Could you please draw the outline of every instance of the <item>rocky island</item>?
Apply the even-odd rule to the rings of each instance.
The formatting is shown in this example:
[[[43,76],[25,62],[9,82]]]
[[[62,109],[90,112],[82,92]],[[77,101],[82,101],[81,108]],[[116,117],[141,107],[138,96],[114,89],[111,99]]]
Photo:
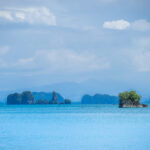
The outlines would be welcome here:
[[[25,91],[21,93],[17,93],[9,94],[7,97],[7,104],[10,105],[14,105],[23,104],[27,105],[34,104],[71,104],[71,100],[67,99],[65,99],[59,94],[54,91],[55,92],[50,93],[40,92],[35,92]]]
[[[119,100],[117,96],[113,96],[105,94],[98,94],[92,95],[94,96],[88,95],[87,94],[83,96],[81,100],[81,104],[118,104],[119,102]]]
[[[119,107],[122,108],[137,108],[144,107],[148,107],[148,105],[142,104],[140,102],[141,98],[142,97],[135,92],[137,91],[128,91],[130,92],[126,91],[125,92],[119,93]]]
[[[11,105],[15,104],[13,105],[18,104],[35,104],[36,102],[33,95],[30,91],[25,91],[21,93],[17,93],[9,94],[7,97],[7,104]]]

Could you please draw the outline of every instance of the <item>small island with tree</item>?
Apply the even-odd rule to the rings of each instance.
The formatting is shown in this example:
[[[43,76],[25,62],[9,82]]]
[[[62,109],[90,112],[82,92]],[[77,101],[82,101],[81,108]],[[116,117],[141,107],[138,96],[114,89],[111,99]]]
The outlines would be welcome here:
[[[142,97],[135,92],[137,91],[124,91],[126,92],[119,93],[119,107],[122,108],[133,108],[144,107],[148,107],[148,105],[142,104],[140,102],[141,98]]]

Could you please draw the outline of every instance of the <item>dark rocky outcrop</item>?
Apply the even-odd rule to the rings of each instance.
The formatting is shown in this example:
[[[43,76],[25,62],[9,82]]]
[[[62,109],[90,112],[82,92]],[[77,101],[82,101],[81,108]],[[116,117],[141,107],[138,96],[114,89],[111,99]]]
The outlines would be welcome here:
[[[30,91],[26,91],[20,94],[18,93],[11,94],[7,96],[7,104],[35,104],[35,100],[33,95]]]
[[[35,100],[33,95],[32,92],[28,91],[26,91],[21,94],[22,100],[22,104],[35,104]]]
[[[120,108],[137,108],[148,107],[148,105],[144,104],[139,104],[135,105],[131,104],[122,104],[124,105],[119,105]]]
[[[39,100],[36,100],[36,104],[71,104],[71,100],[67,99],[64,99],[60,94],[55,92],[54,90],[52,93],[40,92],[33,92],[33,95],[36,97],[34,98]]]
[[[7,104],[22,104],[22,99],[21,94],[17,93],[13,93],[15,94],[11,94],[7,96]]]
[[[38,100],[46,101],[47,100],[50,102],[53,98],[53,92],[32,92],[34,97],[37,103]],[[55,93],[57,94],[57,99],[58,103],[64,103],[64,99],[59,93]]]
[[[36,101],[36,104],[49,104],[49,101],[47,100],[38,99],[40,100]]]
[[[83,96],[81,102],[83,104],[118,104],[119,102],[119,101],[118,97],[114,96],[112,96],[104,94],[105,95],[99,94],[95,94],[94,96],[86,95]]]
[[[33,92],[33,93],[29,91],[25,91],[20,94],[19,93],[9,94],[7,97],[7,104],[11,105],[16,104],[71,104],[71,100],[67,99],[65,99],[59,94],[55,92],[55,91],[51,93],[39,92]]]
[[[54,91],[52,94],[52,101],[51,99],[50,104],[58,104],[58,97],[56,92]]]
[[[11,105],[16,104],[71,104],[71,100],[67,99],[64,99],[61,95],[55,92],[55,91],[51,93],[39,92],[33,92],[33,93],[29,91],[25,91],[20,94],[19,93],[9,94],[7,97],[7,104]]]
[[[65,99],[64,102],[66,104],[71,104],[72,103],[70,99]]]

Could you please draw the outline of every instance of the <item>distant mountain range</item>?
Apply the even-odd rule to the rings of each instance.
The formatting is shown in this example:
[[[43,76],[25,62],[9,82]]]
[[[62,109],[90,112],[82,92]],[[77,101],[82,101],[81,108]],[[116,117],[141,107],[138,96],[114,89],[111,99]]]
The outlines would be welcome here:
[[[0,91],[0,103],[6,103],[7,97],[8,95],[14,92],[15,91]]]

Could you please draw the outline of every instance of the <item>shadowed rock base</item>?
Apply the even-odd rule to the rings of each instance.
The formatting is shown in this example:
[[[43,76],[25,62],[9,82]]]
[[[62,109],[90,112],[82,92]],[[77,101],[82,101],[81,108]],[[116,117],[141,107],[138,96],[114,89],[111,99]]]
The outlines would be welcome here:
[[[134,105],[126,104],[122,104],[124,105],[119,105],[119,108],[139,108],[148,107],[148,105],[142,104]]]

